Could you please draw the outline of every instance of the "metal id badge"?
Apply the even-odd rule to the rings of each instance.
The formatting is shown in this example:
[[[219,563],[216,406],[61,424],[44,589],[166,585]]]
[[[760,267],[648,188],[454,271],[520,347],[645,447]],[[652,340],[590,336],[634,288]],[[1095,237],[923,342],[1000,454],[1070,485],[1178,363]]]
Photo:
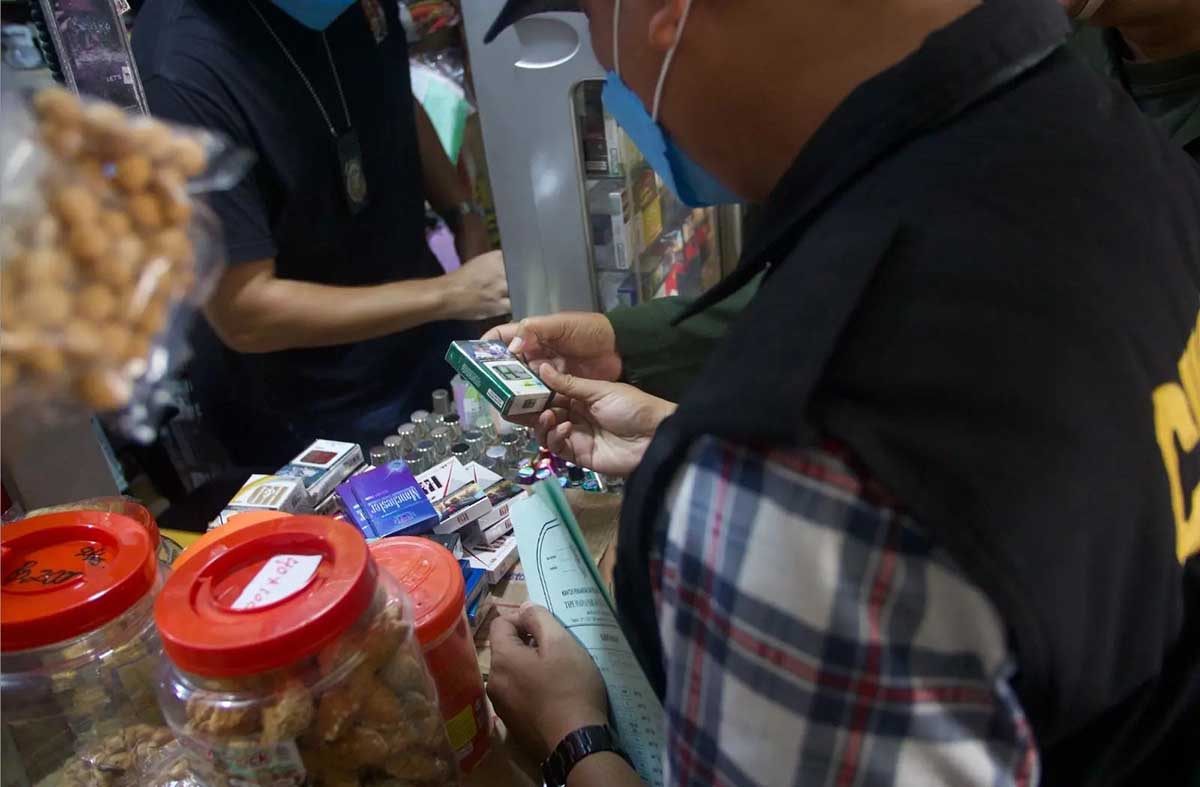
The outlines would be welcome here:
[[[337,137],[337,147],[340,172],[348,209],[353,216],[359,213],[369,204],[369,196],[357,133],[353,128]]]

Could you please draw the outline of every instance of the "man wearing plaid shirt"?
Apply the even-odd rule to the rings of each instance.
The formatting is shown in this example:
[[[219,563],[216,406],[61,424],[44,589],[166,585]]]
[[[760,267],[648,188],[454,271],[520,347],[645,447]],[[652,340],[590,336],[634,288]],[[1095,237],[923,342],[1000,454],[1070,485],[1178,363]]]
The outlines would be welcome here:
[[[585,10],[597,58],[610,66],[609,108],[630,111],[618,82],[635,91],[658,135],[632,112],[633,136],[682,198],[713,194],[712,180],[765,205],[737,269],[680,318],[712,306],[761,275],[763,283],[676,407],[620,381],[621,353],[597,320],[568,315],[534,318],[494,332],[530,361],[559,397],[536,422],[543,444],[582,465],[631,475],[623,504],[615,585],[622,628],[666,711],[662,782],[674,785],[1035,785],[1083,787],[1186,784],[1200,738],[1200,415],[1200,179],[1189,161],[1122,96],[1061,50],[1070,26],[1060,8],[1045,0],[801,0],[507,0],[493,33],[534,11]],[[511,732],[545,758],[544,779],[576,787],[640,785],[608,728],[605,686],[590,658],[546,610],[530,607],[493,625],[489,696]]]

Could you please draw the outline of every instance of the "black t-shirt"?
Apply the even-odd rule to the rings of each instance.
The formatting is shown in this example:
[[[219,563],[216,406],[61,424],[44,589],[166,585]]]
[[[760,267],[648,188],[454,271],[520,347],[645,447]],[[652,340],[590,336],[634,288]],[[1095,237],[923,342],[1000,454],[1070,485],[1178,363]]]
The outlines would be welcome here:
[[[356,286],[436,276],[442,272],[425,240],[423,190],[405,38],[394,2],[369,0],[352,5],[324,32],[359,145],[369,193],[367,207],[353,216],[347,205],[335,139],[314,97],[269,31],[273,30],[312,86],[337,134],[346,132],[348,124],[322,35],[303,26],[271,4],[260,0],[149,0],[138,16],[134,31],[134,52],[152,111],[161,118],[214,129],[258,156],[250,173],[232,190],[211,195],[209,202],[221,221],[230,265],[275,257],[278,277],[335,285]],[[225,390],[237,404],[236,420],[247,421],[249,407],[267,435],[313,418],[324,424],[353,423],[357,415],[398,399],[420,406],[432,388],[445,383],[451,372],[441,359],[448,339],[461,332],[456,324],[439,323],[351,345],[250,355],[227,352],[209,332],[197,339],[198,387],[215,400]],[[363,4],[384,14],[369,21]],[[267,22],[254,13],[253,2]]]

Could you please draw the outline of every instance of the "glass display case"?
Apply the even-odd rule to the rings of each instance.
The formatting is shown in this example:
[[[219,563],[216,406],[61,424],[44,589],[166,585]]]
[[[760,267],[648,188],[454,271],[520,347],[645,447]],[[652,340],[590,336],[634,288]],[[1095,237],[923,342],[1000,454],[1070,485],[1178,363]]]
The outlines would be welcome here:
[[[697,296],[720,279],[722,270],[719,253],[717,209],[713,208],[692,209],[680,202],[650,167],[630,139],[604,110],[601,100],[603,81],[589,80],[577,84],[573,98],[584,178],[588,219],[590,264],[595,276],[595,290],[599,309],[606,311],[621,305],[631,306],[648,299],[676,295]]]
[[[463,0],[463,17],[515,316],[519,317],[568,309],[601,311],[671,295],[696,296],[713,285],[732,267],[740,250],[740,212],[735,208],[692,209],[682,204],[659,178],[617,123],[604,110],[601,98],[605,73],[590,49],[585,17],[581,14],[549,13],[525,18],[486,46],[481,39],[498,10],[492,0]]]

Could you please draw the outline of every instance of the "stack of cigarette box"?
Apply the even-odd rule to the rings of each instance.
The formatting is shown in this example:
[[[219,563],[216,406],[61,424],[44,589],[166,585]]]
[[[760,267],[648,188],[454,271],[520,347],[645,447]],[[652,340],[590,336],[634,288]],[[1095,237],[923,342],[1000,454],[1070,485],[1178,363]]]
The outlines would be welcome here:
[[[461,537],[463,550],[475,566],[485,570],[491,583],[498,582],[517,560],[515,539],[505,538],[512,530],[509,508],[512,502],[525,494],[525,490],[475,462],[464,464],[452,457],[417,477],[418,482],[439,514],[440,520],[433,531],[440,534],[457,534]]]

